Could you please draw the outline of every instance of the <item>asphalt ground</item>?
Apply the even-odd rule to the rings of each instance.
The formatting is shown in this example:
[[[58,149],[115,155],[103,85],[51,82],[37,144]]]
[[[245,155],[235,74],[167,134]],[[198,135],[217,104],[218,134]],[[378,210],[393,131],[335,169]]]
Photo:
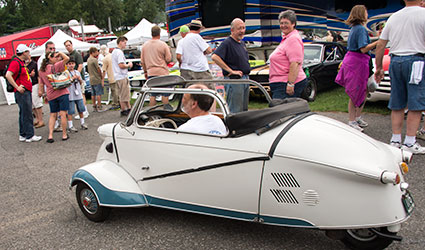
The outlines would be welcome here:
[[[55,143],[51,144],[45,143],[49,130],[45,127],[36,130],[36,134],[44,136],[41,142],[25,143],[18,141],[18,105],[1,105],[0,110],[0,172],[0,249],[292,249],[346,249],[341,242],[327,238],[324,232],[318,230],[278,227],[157,208],[113,209],[108,220],[103,223],[94,223],[86,219],[79,209],[75,197],[75,188],[71,192],[68,188],[70,178],[76,169],[95,160],[97,152],[102,141],[97,133],[97,127],[105,123],[116,122],[121,119],[118,111],[109,111],[101,113],[92,113],[86,120],[90,129],[71,134],[69,141],[61,141],[61,133],[54,133]],[[388,249],[425,249],[425,180],[424,156],[415,156],[409,172],[406,177],[417,207],[409,220],[405,222],[399,235],[404,237],[403,242],[394,242]],[[376,114],[364,114],[364,119],[370,124],[364,132],[373,138],[386,142],[390,139],[390,117]],[[345,122],[348,118],[346,113],[322,113],[322,114]],[[47,122],[48,106],[44,105],[44,117]],[[79,127],[79,121],[74,121],[74,126]]]

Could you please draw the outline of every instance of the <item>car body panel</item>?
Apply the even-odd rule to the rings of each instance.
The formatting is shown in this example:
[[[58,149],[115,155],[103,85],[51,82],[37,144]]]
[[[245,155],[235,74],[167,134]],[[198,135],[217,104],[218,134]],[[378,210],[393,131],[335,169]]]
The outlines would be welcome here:
[[[403,160],[402,150],[384,144],[338,121],[305,111],[289,115],[248,133],[238,134],[236,126],[229,130],[236,132],[218,136],[182,132],[171,128],[150,126],[147,119],[168,119],[185,116],[180,109],[181,102],[175,103],[177,109],[170,110],[145,107],[145,96],[151,92],[164,92],[167,88],[155,88],[148,83],[167,78],[151,78],[145,86],[126,122],[100,126],[99,132],[104,141],[99,151],[96,162],[78,169],[71,180],[71,186],[79,181],[91,184],[103,206],[155,206],[277,225],[326,229],[344,229],[378,227],[396,225],[408,219],[410,215],[402,202],[402,196],[408,192],[400,187],[405,181],[399,165]],[[169,92],[180,98],[182,93],[203,94],[213,96],[221,107],[223,120],[231,122],[228,118],[238,119],[238,114],[230,114],[223,98],[213,90],[170,88]],[[112,192],[112,196],[139,198],[138,203],[127,204],[104,202],[103,194]],[[261,112],[248,111],[240,115],[255,115],[286,110],[289,104],[275,104],[279,109],[270,108]],[[380,180],[386,171],[400,176],[400,184],[385,183]],[[305,105],[304,100],[294,100]],[[257,88],[265,91],[258,83]],[[244,80],[232,80],[239,83]],[[192,81],[183,81],[182,85]]]

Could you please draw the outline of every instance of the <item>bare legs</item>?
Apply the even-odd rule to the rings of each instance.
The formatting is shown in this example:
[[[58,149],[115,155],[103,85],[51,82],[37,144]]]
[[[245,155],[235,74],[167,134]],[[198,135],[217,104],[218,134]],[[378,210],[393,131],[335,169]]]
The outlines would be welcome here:
[[[67,111],[60,111],[61,122],[62,132],[62,138],[67,138]],[[49,125],[49,132],[48,139],[53,139],[53,133],[55,122],[57,118],[57,113],[50,113],[49,122],[48,127]]]

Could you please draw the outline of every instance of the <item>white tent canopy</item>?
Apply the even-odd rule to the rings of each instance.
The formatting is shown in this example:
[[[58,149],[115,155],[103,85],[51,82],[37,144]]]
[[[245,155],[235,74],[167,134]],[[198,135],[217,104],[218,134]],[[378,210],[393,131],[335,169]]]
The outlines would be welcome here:
[[[135,26],[135,27],[124,35],[128,40],[127,45],[128,46],[135,46],[140,45],[149,40],[152,39],[151,32],[151,28],[155,25],[144,18]],[[162,29],[161,28],[160,39],[163,41],[168,41],[168,34],[166,30]],[[117,46],[116,40],[115,40],[108,42],[108,44],[107,44],[109,48],[116,48]]]
[[[64,44],[65,41],[69,40],[73,43],[73,48],[78,51],[88,51],[90,47],[93,47],[100,48],[99,44],[83,42],[69,36],[62,31],[57,29],[56,33],[47,41],[52,41],[55,45],[56,51],[64,52],[68,52],[67,51]],[[31,51],[31,56],[35,57],[37,56],[41,56],[44,52],[45,54],[45,44],[42,45],[36,48]]]

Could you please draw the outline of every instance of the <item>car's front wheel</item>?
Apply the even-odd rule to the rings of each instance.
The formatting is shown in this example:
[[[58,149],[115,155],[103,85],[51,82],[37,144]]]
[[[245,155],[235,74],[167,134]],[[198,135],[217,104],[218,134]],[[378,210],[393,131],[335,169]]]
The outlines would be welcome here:
[[[100,222],[105,221],[108,216],[110,212],[110,208],[101,206],[100,205],[96,196],[92,189],[85,184],[81,182],[77,184],[76,193],[76,198],[79,206],[84,215],[90,220],[96,222]]]
[[[350,229],[345,231],[344,237],[342,241],[345,245],[351,249],[360,250],[373,250],[384,249],[391,244],[394,239],[389,238],[380,236],[376,234],[373,230],[366,228],[362,229]],[[395,233],[391,233],[385,228],[377,228],[373,229],[388,235],[396,235]]]
[[[308,77],[310,78],[307,78],[307,85],[304,90],[301,97],[306,100],[310,102],[314,101],[316,99],[317,93],[317,84],[316,80],[312,77]]]

